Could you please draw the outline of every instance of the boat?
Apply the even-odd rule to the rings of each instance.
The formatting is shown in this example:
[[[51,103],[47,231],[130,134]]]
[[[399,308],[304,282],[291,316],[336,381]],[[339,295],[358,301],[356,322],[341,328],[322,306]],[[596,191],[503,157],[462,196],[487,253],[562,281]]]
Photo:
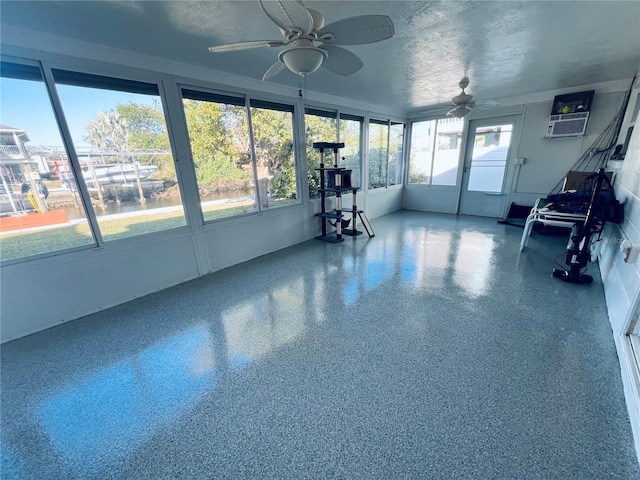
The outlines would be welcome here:
[[[108,163],[104,164],[82,163],[82,171],[84,180],[87,187],[93,189],[97,188],[96,180],[99,186],[114,185],[120,185],[135,184],[138,180],[143,181],[156,171],[158,167],[154,165],[143,165],[136,161],[132,163]],[[75,190],[76,186],[73,174],[70,170],[61,168],[59,174],[60,179],[63,186],[68,189]]]
[[[6,192],[18,190],[22,183],[34,181],[58,175],[63,187],[69,190],[76,190],[77,186],[66,150],[60,146],[32,146],[27,151],[26,143],[30,141],[25,131],[21,129],[0,125],[0,173],[4,178],[4,193],[0,192],[3,205],[2,212],[10,210],[15,211],[16,207],[10,203],[14,198],[8,198]],[[159,169],[151,163],[158,157],[169,154],[166,150],[152,149],[129,151],[103,151],[92,148],[75,147],[85,183],[90,190],[95,190],[99,187],[136,185],[138,181],[144,181]],[[17,203],[24,204],[25,199],[16,196]]]

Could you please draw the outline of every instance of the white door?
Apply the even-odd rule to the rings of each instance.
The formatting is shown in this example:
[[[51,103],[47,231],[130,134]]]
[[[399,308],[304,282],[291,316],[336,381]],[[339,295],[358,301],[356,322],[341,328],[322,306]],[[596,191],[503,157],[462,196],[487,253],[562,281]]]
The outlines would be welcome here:
[[[508,194],[505,190],[505,174],[508,170],[512,140],[518,116],[509,116],[496,119],[472,120],[469,124],[469,133],[465,156],[462,183],[458,213],[461,214],[494,217],[498,218],[504,215]]]

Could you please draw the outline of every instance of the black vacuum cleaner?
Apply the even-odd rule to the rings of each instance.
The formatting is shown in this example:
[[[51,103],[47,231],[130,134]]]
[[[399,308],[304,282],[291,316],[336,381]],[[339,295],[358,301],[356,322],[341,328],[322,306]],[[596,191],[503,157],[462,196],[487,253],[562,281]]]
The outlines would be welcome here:
[[[622,223],[624,216],[623,205],[616,200],[613,194],[613,188],[602,167],[596,173],[584,180],[591,183],[591,195],[586,217],[582,225],[575,223],[572,229],[566,252],[565,263],[570,268],[566,269],[553,268],[553,276],[567,282],[579,284],[589,284],[593,282],[593,277],[581,272],[587,265],[590,260],[590,251],[591,239],[594,234],[600,234],[606,221],[617,223]],[[609,188],[604,189],[605,185]]]

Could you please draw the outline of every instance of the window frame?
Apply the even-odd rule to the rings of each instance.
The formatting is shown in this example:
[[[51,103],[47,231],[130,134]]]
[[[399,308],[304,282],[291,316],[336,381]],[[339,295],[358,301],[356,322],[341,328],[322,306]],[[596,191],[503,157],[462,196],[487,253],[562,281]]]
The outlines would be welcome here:
[[[17,65],[37,68],[41,75],[40,79],[45,89],[53,117],[58,127],[58,131],[62,143],[62,147],[66,152],[69,165],[74,176],[78,175],[81,171],[75,150],[60,103],[50,69],[45,62],[6,55],[0,55],[0,61]],[[84,182],[76,182],[81,204],[93,241],[85,245],[61,249],[4,260],[0,264],[6,266],[27,262],[53,258],[65,254],[99,249],[103,242],[94,211],[91,203],[89,194]]]
[[[246,104],[248,119],[250,143],[250,148],[254,173],[254,178],[258,179],[257,170],[257,156],[255,150],[253,119],[251,113],[251,108],[269,109],[277,111],[291,112],[291,128],[293,148],[293,153],[294,169],[296,188],[296,200],[295,204],[274,208],[263,208],[257,184],[255,186],[258,207],[257,214],[262,214],[268,211],[274,211],[294,207],[294,208],[303,203],[302,196],[302,184],[300,170],[301,170],[299,148],[296,141],[297,123],[297,105],[294,103],[288,103],[271,100],[265,100],[256,96],[247,95],[246,100]],[[255,105],[251,104],[255,101]]]
[[[241,93],[208,88],[189,84],[179,84],[177,85],[180,102],[180,113],[184,127],[185,139],[191,171],[195,185],[195,189],[197,200],[195,207],[197,209],[200,225],[205,226],[215,224],[237,218],[247,217],[255,214],[257,212],[248,212],[238,215],[232,215],[227,217],[215,218],[207,220],[202,209],[202,200],[199,190],[200,187],[197,180],[196,166],[193,153],[186,112],[184,108],[184,100],[188,99],[235,105],[243,108],[247,121],[247,135],[251,160],[251,171],[254,178],[256,177],[255,164],[255,156],[253,150],[253,144],[252,135],[250,127],[250,117],[248,107],[249,100],[247,95]],[[185,92],[192,92],[197,96],[202,96],[198,100],[185,96]],[[257,185],[255,183],[252,190],[256,196]]]
[[[138,237],[147,238],[154,236],[161,239],[165,234],[169,239],[182,234],[190,229],[191,225],[184,189],[184,183],[181,175],[180,166],[177,160],[175,140],[170,117],[165,85],[166,76],[158,72],[139,72],[135,69],[111,69],[101,66],[94,68],[78,67],[75,63],[63,64],[55,62],[42,62],[45,75],[50,79],[52,87],[52,101],[54,109],[58,109],[57,116],[70,163],[74,160],[74,175],[81,170],[78,153],[75,147],[71,133],[57,87],[58,83],[55,81],[54,70],[75,74],[79,76],[103,78],[113,80],[115,85],[120,84],[129,85],[144,84],[153,86],[162,107],[162,112],[169,144],[169,151],[176,177],[176,183],[179,187],[180,201],[184,221],[183,225],[131,236],[105,240],[102,235],[94,208],[85,182],[79,182],[80,188],[86,191],[86,200],[91,207],[87,215],[96,223],[94,232],[99,238],[97,248],[104,248],[106,244],[110,245],[122,243],[126,244]],[[75,85],[87,88],[100,88],[106,90],[136,93],[129,90],[94,87],[90,84]]]
[[[381,120],[374,117],[369,117],[368,121],[367,152],[367,192],[388,188],[388,174],[389,152],[389,143],[390,139],[389,132],[389,126],[390,120]],[[370,174],[371,162],[371,124],[386,126],[386,152],[385,175],[385,183],[383,186],[375,187],[371,187],[371,178]]]
[[[367,139],[367,191],[372,192],[399,186],[401,189],[404,185],[404,168],[406,161],[407,129],[407,121],[400,121],[389,118],[383,120],[379,117],[373,116],[369,116],[367,126],[368,126]],[[371,188],[370,178],[368,174],[371,162],[370,148],[371,144],[370,127],[371,124],[382,125],[386,125],[386,159],[385,186]],[[399,164],[396,165],[396,177],[401,180],[394,184],[390,184],[390,177],[389,166],[391,159],[391,127],[395,125],[401,125],[403,129],[401,147],[402,151],[399,160]]]
[[[364,115],[358,115],[338,110],[337,115],[338,142],[343,142],[342,130],[339,123],[343,120],[348,121],[354,121],[359,122],[360,126],[359,125],[358,164],[360,179],[360,191],[364,190],[364,185],[365,177],[363,169],[363,154],[364,132],[364,127],[366,119]]]
[[[143,83],[156,86],[160,101],[170,146],[170,153],[176,174],[177,183],[180,187],[180,198],[185,221],[184,225],[132,236],[106,240],[102,236],[90,195],[85,182],[77,182],[79,199],[86,216],[87,223],[94,241],[90,244],[51,251],[2,261],[0,266],[7,266],[32,262],[55,262],[57,256],[70,254],[90,257],[108,247],[114,251],[148,244],[150,238],[159,241],[181,237],[190,233],[193,224],[190,220],[188,201],[185,196],[185,181],[177,159],[175,133],[171,118],[166,85],[169,76],[160,72],[142,70],[132,67],[109,66],[98,62],[89,62],[83,59],[66,59],[60,62],[55,55],[51,56],[45,55],[40,59],[2,53],[0,57],[0,61],[39,68],[42,78],[51,105],[52,113],[58,128],[63,148],[67,156],[70,168],[76,178],[81,170],[78,156],[59,95],[52,70],[68,71],[82,75],[103,77],[118,80]]]
[[[437,139],[438,129],[441,120],[448,120],[451,118],[444,116],[437,117],[424,119],[409,119],[410,128],[408,138],[407,150],[406,154],[407,158],[406,185],[412,185],[421,186],[426,188],[443,189],[459,189],[461,180],[460,176],[457,172],[454,185],[433,185],[433,171],[435,163],[435,143]],[[410,182],[411,168],[411,150],[413,146],[413,142],[414,124],[419,123],[426,123],[429,122],[435,122],[434,143],[431,148],[430,162],[429,167],[429,181],[426,183],[414,183]],[[466,137],[467,120],[461,118],[462,122],[460,145],[458,148],[458,155],[457,170],[460,170],[461,157],[464,153],[464,147],[463,143]]]
[[[303,140],[305,148],[306,172],[307,178],[311,172],[309,162],[309,151],[307,148],[307,137],[306,133],[307,127],[307,115],[315,116],[323,118],[335,120],[336,136],[336,142],[338,139],[340,134],[339,115],[339,111],[330,107],[325,108],[305,104],[303,107],[304,124],[302,129],[303,135]],[[307,179],[308,199],[311,201],[320,199],[317,188],[313,188]],[[334,193],[328,193],[328,196],[332,196]],[[326,142],[330,140],[322,140]]]
[[[206,228],[224,222],[229,222],[235,219],[267,214],[293,208],[299,208],[303,202],[302,198],[301,165],[299,149],[297,138],[299,105],[290,99],[274,96],[267,99],[262,95],[228,89],[209,88],[198,83],[177,81],[176,85],[180,107],[181,122],[183,123],[187,148],[193,177],[196,185],[197,205],[198,216],[200,224]],[[255,151],[253,120],[251,114],[251,108],[268,109],[272,107],[282,107],[272,109],[278,111],[286,111],[291,113],[293,144],[294,169],[296,177],[296,203],[276,208],[263,208],[260,200],[258,182],[254,180],[252,189],[256,199],[256,210],[235,215],[205,220],[201,205],[202,200],[199,194],[195,168],[189,135],[186,115],[183,103],[185,92],[193,92],[196,96],[201,95],[200,101],[224,102],[243,107],[247,121],[247,128],[252,177],[257,180],[257,159]]]
[[[403,186],[404,173],[403,169],[406,156],[406,144],[407,126],[406,122],[398,122],[391,120],[389,122],[389,146],[387,172],[387,188],[396,186],[397,185]],[[402,140],[399,144],[401,151],[396,167],[396,173],[395,177],[400,180],[391,185],[389,184],[390,176],[389,166],[391,162],[392,155],[390,150],[391,148],[391,131],[393,126],[398,125],[402,127]]]

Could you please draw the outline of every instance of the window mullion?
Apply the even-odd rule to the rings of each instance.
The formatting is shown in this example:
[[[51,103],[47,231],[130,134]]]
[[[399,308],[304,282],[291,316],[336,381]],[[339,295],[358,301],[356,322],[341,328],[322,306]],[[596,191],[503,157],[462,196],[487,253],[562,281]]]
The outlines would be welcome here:
[[[304,113],[304,103],[299,99],[294,108],[293,122],[294,136],[294,145],[296,162],[297,180],[297,191],[298,197],[302,203],[308,203],[309,195],[309,183],[307,179],[308,161],[306,151],[306,137]]]
[[[180,191],[185,211],[187,224],[192,228],[200,228],[204,222],[200,201],[196,176],[195,165],[190,147],[187,123],[182,101],[182,87],[172,82],[162,82],[161,90],[166,106],[165,115],[169,137],[173,148],[174,157],[173,159],[179,184],[181,186]]]
[[[262,210],[262,204],[260,194],[259,182],[256,157],[254,140],[254,136],[249,97],[245,97],[245,109],[247,118],[248,126],[249,145],[252,164],[252,168],[254,180],[254,193],[256,197],[257,210],[260,214]]]
[[[435,158],[438,131],[439,121],[435,120],[434,130],[433,141],[431,152],[430,171],[429,181],[429,185],[432,186],[433,182],[433,173]]]
[[[391,157],[390,148],[391,124],[391,120],[387,120],[387,145],[386,166],[386,179],[385,188],[388,188],[389,184],[389,173],[390,155]]]

